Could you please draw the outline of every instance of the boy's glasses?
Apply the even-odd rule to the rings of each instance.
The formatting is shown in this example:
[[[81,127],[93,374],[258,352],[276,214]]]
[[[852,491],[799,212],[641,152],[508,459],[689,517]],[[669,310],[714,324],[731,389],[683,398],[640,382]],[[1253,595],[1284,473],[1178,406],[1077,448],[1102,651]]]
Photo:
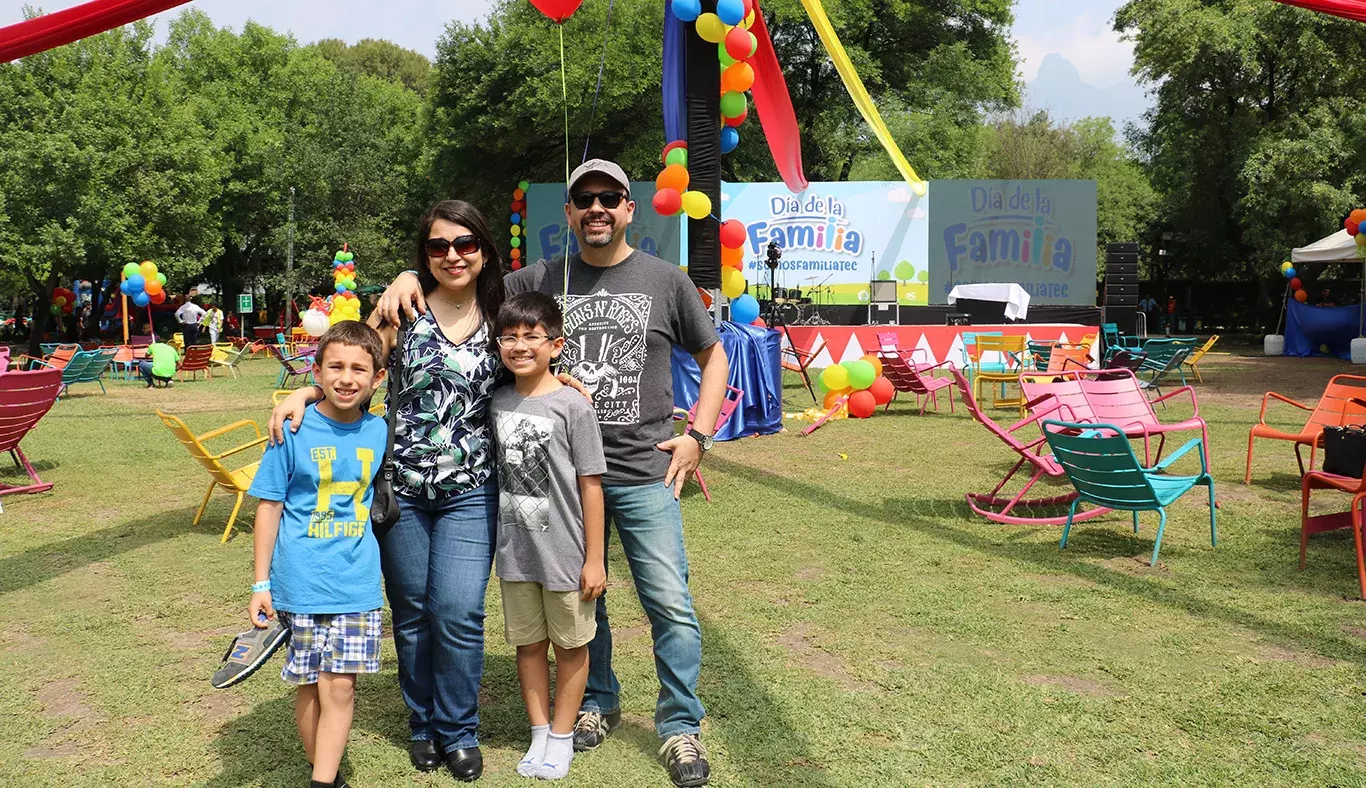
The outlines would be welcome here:
[[[611,210],[616,209],[627,195],[619,191],[606,191],[604,192],[577,192],[572,195],[571,199],[575,207],[580,210],[588,210],[592,205],[595,199],[600,202],[604,209]]]
[[[539,349],[544,343],[555,338],[546,335],[534,334],[518,336],[505,335],[497,337],[495,341],[500,348],[508,350],[514,349],[520,342],[526,345],[528,349],[535,350]]]
[[[433,258],[443,258],[447,256],[449,249],[454,248],[458,255],[467,256],[477,253],[481,247],[479,239],[473,235],[464,235],[451,240],[440,238],[431,238],[424,242],[424,248],[427,255]]]

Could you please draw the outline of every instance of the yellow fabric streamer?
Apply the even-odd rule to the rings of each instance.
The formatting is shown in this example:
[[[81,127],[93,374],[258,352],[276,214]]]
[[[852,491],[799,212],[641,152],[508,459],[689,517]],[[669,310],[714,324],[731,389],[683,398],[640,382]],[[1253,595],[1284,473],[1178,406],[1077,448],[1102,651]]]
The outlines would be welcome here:
[[[925,182],[919,177],[901,152],[866,90],[827,16],[820,0],[801,0],[803,6],[856,106],[907,183],[917,195],[923,195],[926,190]]]

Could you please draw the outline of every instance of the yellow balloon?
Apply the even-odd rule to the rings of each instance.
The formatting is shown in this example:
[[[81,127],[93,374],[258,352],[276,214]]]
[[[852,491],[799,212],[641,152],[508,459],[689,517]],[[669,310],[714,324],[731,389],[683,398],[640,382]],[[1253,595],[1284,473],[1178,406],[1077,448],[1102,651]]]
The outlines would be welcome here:
[[[710,215],[712,207],[711,200],[705,193],[698,191],[687,191],[682,194],[682,205],[684,212],[692,219],[702,219]]]
[[[155,279],[158,272],[157,266],[152,261],[144,261],[139,266],[140,272],[144,279]]]
[[[829,391],[838,391],[849,386],[849,378],[847,369],[838,363],[825,368],[820,377],[821,382]]]
[[[725,38],[728,31],[727,27],[715,13],[703,13],[696,18],[696,28],[699,36],[708,42],[715,44],[722,42]]]
[[[751,29],[754,23],[756,15],[754,10],[751,10],[740,25],[747,30]]]
[[[511,225],[510,232],[511,236],[515,237],[521,235],[521,230],[520,226],[516,225]]]
[[[734,268],[724,267],[722,270],[722,292],[728,298],[737,298],[744,293],[746,281],[742,272]]]

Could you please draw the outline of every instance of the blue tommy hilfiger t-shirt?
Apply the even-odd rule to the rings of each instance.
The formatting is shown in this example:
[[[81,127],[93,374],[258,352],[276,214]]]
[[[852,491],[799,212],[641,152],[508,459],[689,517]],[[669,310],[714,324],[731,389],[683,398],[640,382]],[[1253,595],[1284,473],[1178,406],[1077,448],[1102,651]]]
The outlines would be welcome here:
[[[368,413],[354,423],[344,424],[328,418],[310,404],[297,434],[285,429],[283,444],[267,448],[249,491],[252,496],[285,504],[272,559],[270,577],[274,607],[291,613],[332,614],[375,610],[383,605],[378,543],[370,527],[370,507],[373,496],[372,484],[383,458],[388,433],[385,421]]]

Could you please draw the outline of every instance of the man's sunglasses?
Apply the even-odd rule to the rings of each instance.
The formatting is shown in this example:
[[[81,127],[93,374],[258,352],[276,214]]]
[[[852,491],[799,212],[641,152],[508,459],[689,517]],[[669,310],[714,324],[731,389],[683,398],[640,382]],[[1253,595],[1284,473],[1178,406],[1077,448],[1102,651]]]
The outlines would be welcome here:
[[[576,192],[571,197],[571,201],[578,210],[586,210],[591,207],[595,199],[600,202],[604,209],[611,210],[616,209],[628,195],[619,191],[607,191],[603,192]]]
[[[464,235],[451,240],[440,238],[431,238],[425,241],[423,245],[427,256],[434,258],[443,258],[447,256],[450,249],[454,248],[458,255],[467,256],[477,253],[481,248],[481,243],[475,235]]]

